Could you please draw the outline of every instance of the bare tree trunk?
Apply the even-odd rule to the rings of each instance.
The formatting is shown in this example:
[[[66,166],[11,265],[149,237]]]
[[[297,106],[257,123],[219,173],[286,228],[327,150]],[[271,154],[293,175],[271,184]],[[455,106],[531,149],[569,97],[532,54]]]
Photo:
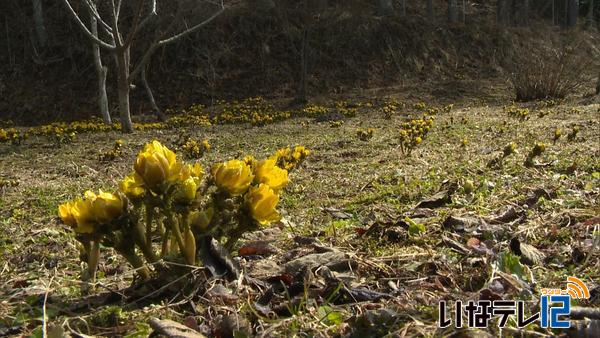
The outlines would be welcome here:
[[[388,15],[392,15],[394,11],[393,2],[392,0],[378,0],[378,11],[379,15],[388,16]]]
[[[590,26],[594,26],[594,0],[589,0],[589,2],[588,7],[589,5],[587,16],[587,24]]]
[[[428,19],[430,23],[434,23],[435,17],[434,9],[433,4],[433,0],[427,0],[426,3],[426,14]]]
[[[524,0],[518,4],[516,9],[515,10],[517,15],[516,16],[516,21],[517,25],[527,26],[528,24],[529,8],[529,0]]]
[[[145,90],[153,111],[156,115],[159,121],[164,122],[168,119],[166,117],[156,103],[154,96],[148,84],[146,74],[146,67],[144,67],[141,72],[141,80]]]
[[[508,19],[509,13],[508,9],[509,5],[508,0],[497,0],[497,24],[503,26],[507,25],[509,20]]]
[[[108,100],[107,96],[106,87],[107,67],[103,66],[101,58],[100,49],[99,45],[93,42],[92,43],[92,49],[95,69],[97,74],[98,80],[98,99],[99,109],[104,123],[108,124],[112,123],[108,105]],[[90,29],[92,34],[96,37],[98,37],[98,23],[96,18],[94,14],[90,11]]]
[[[133,125],[131,120],[129,98],[130,87],[129,78],[129,47],[121,47],[116,50],[118,79],[118,93],[119,105],[120,119],[122,127],[122,131],[129,133],[133,132]]]
[[[40,47],[45,47],[47,43],[47,33],[44,21],[42,2],[42,0],[32,0],[33,10],[33,18],[35,26],[37,41]]]
[[[567,13],[567,27],[572,27],[576,26],[579,12],[579,1],[577,0],[568,0]]]
[[[448,19],[449,23],[456,23],[459,21],[458,6],[457,1],[459,0],[448,0]]]

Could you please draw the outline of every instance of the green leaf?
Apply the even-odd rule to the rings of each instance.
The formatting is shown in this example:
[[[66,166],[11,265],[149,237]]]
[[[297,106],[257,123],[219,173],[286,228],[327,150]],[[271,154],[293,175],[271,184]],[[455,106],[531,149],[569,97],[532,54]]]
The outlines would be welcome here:
[[[321,320],[324,324],[329,326],[334,325],[338,325],[342,323],[343,323],[343,317],[341,313],[333,310],[330,306],[325,305],[318,308],[318,315]]]
[[[426,229],[424,224],[417,223],[408,217],[406,217],[405,220],[409,225],[408,230],[409,235],[414,236],[416,236],[424,232],[425,232]]]
[[[151,327],[147,324],[142,322],[136,322],[135,325],[135,330],[131,332],[124,336],[126,338],[144,338],[149,337],[152,332],[152,331]]]
[[[501,254],[499,261],[499,268],[502,272],[513,274],[519,277],[520,279],[525,280],[525,270],[523,266],[520,262],[520,257],[511,253],[506,252]]]

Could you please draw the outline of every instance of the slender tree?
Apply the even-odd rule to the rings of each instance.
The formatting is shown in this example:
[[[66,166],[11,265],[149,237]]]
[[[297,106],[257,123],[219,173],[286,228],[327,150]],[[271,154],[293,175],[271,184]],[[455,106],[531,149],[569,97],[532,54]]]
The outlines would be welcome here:
[[[42,0],[32,0],[33,10],[33,17],[36,35],[38,45],[43,48],[45,47],[48,39],[46,28],[44,20]]]
[[[178,33],[177,24],[183,22],[185,15],[190,9],[185,6],[179,6],[175,17],[164,30],[154,24],[154,37],[134,68],[130,59],[132,45],[141,31],[152,23],[158,17],[157,6],[157,0],[138,0],[133,12],[134,12],[130,27],[124,29],[120,23],[123,0],[110,0],[108,14],[105,21],[97,9],[92,5],[91,0],[82,0],[83,4],[95,17],[98,23],[106,33],[108,40],[104,40],[93,34],[83,22],[68,0],[62,0],[71,15],[86,37],[103,49],[111,53],[116,58],[117,85],[120,120],[124,132],[133,132],[133,127],[131,119],[129,98],[130,94],[130,87],[135,79],[144,72],[154,52],[159,48],[165,46],[191,34],[208,24],[224,11],[223,1],[219,7],[210,17],[195,25],[187,26]],[[150,89],[146,81],[145,87],[148,92]]]
[[[428,19],[430,23],[433,23],[435,19],[434,14],[435,16],[433,4],[433,0],[427,0],[426,3],[426,14]]]
[[[567,6],[567,27],[572,27],[576,26],[579,12],[579,1],[577,0],[566,0],[568,1]]]
[[[92,53],[93,55],[93,60],[97,76],[98,94],[98,103],[100,112],[104,123],[111,124],[112,122],[109,110],[108,99],[106,89],[106,81],[108,70],[102,63],[100,47],[96,42],[91,42]],[[90,31],[94,37],[98,38],[98,20],[95,15],[97,9],[97,5],[96,1],[90,1],[89,11]]]
[[[498,25],[503,26],[507,25],[509,22],[509,0],[497,0],[497,20],[496,20]]]
[[[388,15],[392,15],[394,12],[393,0],[378,0],[378,13],[381,15],[387,16]]]
[[[459,21],[458,0],[448,0],[448,21],[451,23],[456,23]]]

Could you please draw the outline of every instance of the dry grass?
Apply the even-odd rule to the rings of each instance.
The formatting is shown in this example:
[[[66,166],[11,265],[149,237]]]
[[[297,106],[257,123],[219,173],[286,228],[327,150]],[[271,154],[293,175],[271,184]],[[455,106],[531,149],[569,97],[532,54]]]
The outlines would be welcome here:
[[[41,310],[45,305],[49,331],[60,327],[67,331],[106,336],[148,333],[146,322],[150,317],[171,318],[179,322],[196,323],[203,332],[217,330],[225,315],[236,317],[239,323],[247,320],[257,336],[311,336],[360,335],[357,317],[377,309],[390,309],[396,313],[392,321],[381,322],[382,333],[415,336],[449,335],[454,331],[436,329],[437,304],[440,299],[474,299],[489,277],[495,257],[457,251],[444,237],[465,245],[468,238],[488,235],[459,232],[441,227],[449,214],[491,216],[515,205],[536,187],[556,191],[556,197],[534,205],[523,220],[504,224],[485,242],[494,253],[508,252],[508,241],[514,236],[544,252],[554,263],[531,267],[538,286],[560,287],[567,275],[575,274],[590,284],[599,283],[599,254],[588,246],[594,239],[590,220],[600,213],[600,164],[598,104],[580,106],[569,104],[554,107],[548,116],[521,121],[507,117],[500,107],[458,105],[452,112],[436,117],[436,124],[424,142],[406,159],[398,149],[397,128],[405,115],[386,120],[375,110],[347,121],[339,128],[305,119],[294,119],[254,129],[243,125],[216,126],[188,131],[195,137],[209,139],[214,149],[201,161],[207,163],[247,153],[266,155],[283,146],[302,144],[315,151],[304,167],[294,173],[283,203],[290,225],[256,234],[256,238],[268,238],[280,252],[265,259],[241,261],[250,276],[271,271],[256,267],[266,262],[285,263],[285,253],[307,254],[313,250],[290,239],[297,235],[316,237],[326,246],[347,252],[358,265],[347,274],[352,286],[363,286],[392,296],[384,300],[333,304],[308,292],[288,304],[289,315],[262,316],[252,306],[262,292],[254,286],[223,282],[204,284],[193,299],[186,299],[173,289],[166,296],[141,305],[121,303],[82,313],[61,312],[81,296],[78,276],[82,268],[71,232],[57,221],[56,206],[87,188],[109,188],[130,170],[136,153],[147,140],[158,139],[169,145],[178,138],[174,131],[154,131],[125,135],[114,133],[80,135],[74,143],[58,148],[47,146],[43,139],[31,139],[23,146],[0,145],[0,175],[19,184],[0,188],[0,332],[26,335],[41,330]],[[413,209],[420,200],[436,192],[446,180],[475,182],[475,192],[467,195],[460,187],[450,204],[427,212],[425,217],[417,218]],[[109,251],[102,256],[100,271],[105,275],[96,291],[119,290],[132,282],[132,273]],[[394,240],[387,235],[391,223],[409,214],[426,226],[423,235]],[[548,165],[528,169],[522,165],[527,152],[535,141],[544,141],[549,147],[540,160]],[[501,169],[491,170],[486,165],[509,141],[518,143],[519,153],[508,158]],[[124,157],[108,163],[98,161],[98,151],[110,149],[117,138],[125,139]],[[554,146],[551,141],[556,126],[566,131],[576,124],[582,128],[576,141],[559,140]],[[211,296],[215,284],[224,284],[236,297],[232,300]],[[326,305],[341,316],[342,323],[325,321],[319,312]],[[370,142],[357,139],[356,128],[376,128]],[[365,229],[379,223],[382,230],[360,236],[355,229]],[[342,219],[322,208],[335,208],[351,215]],[[584,251],[584,260],[573,260],[574,247]],[[598,305],[598,298],[582,305]],[[565,173],[574,162],[575,173]],[[460,144],[465,137],[470,142],[464,147]],[[319,276],[311,280],[318,285]],[[286,305],[285,295],[279,302]]]

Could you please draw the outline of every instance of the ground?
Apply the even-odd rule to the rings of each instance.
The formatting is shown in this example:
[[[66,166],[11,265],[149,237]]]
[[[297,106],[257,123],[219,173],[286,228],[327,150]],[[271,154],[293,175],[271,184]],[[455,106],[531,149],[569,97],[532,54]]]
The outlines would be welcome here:
[[[449,112],[436,112],[433,128],[409,156],[402,152],[398,143],[400,123],[410,118],[420,118],[424,109],[411,102],[387,119],[381,111],[381,97],[372,107],[361,108],[356,117],[342,119],[342,123],[318,122],[311,118],[292,118],[257,128],[244,124],[188,128],[191,136],[209,140],[213,149],[199,161],[206,164],[251,153],[261,158],[284,146],[304,145],[314,152],[290,177],[292,182],[283,195],[284,222],[246,238],[246,244],[257,239],[270,243],[266,254],[245,256],[239,261],[247,275],[261,282],[253,285],[246,280],[202,282],[189,299],[179,290],[158,289],[143,301],[125,298],[77,307],[86,300],[79,277],[83,268],[71,230],[57,219],[57,206],[90,188],[110,190],[131,169],[133,160],[145,142],[156,139],[171,147],[182,130],[168,129],[141,131],[126,136],[115,131],[79,134],[72,143],[56,146],[41,136],[32,137],[20,145],[0,144],[0,335],[40,335],[44,325],[50,331],[107,336],[147,336],[149,318],[171,319],[195,328],[208,335],[228,336],[228,327],[239,331],[236,336],[381,336],[389,332],[397,336],[433,336],[448,335],[466,330],[437,328],[439,300],[497,299],[527,300],[528,312],[536,309],[540,288],[563,288],[569,275],[582,279],[593,293],[591,299],[576,301],[581,306],[599,307],[600,250],[600,104],[583,100],[552,103],[548,108],[533,102],[526,120],[508,114],[503,106],[511,103],[457,102]],[[99,283],[91,295],[120,290],[132,284],[133,272],[109,250],[101,258]],[[288,278],[304,287],[265,295],[266,283]],[[117,138],[125,141],[123,156],[108,162],[99,161],[99,153],[111,149]],[[287,263],[310,253],[311,262],[295,261],[310,270],[302,276],[294,276]],[[547,146],[532,168],[523,162],[537,141]],[[504,333],[550,333],[534,324],[519,330],[512,321]],[[510,142],[516,142],[517,152],[506,157],[501,165],[489,166]],[[371,140],[359,140],[357,128],[375,128]],[[581,131],[568,141],[567,134],[577,125]],[[563,136],[553,143],[555,128],[561,128]],[[533,262],[522,264],[510,260],[532,258]],[[493,333],[499,330],[494,322],[487,331]],[[448,199],[430,199],[437,194]],[[317,266],[320,259],[327,268]]]

